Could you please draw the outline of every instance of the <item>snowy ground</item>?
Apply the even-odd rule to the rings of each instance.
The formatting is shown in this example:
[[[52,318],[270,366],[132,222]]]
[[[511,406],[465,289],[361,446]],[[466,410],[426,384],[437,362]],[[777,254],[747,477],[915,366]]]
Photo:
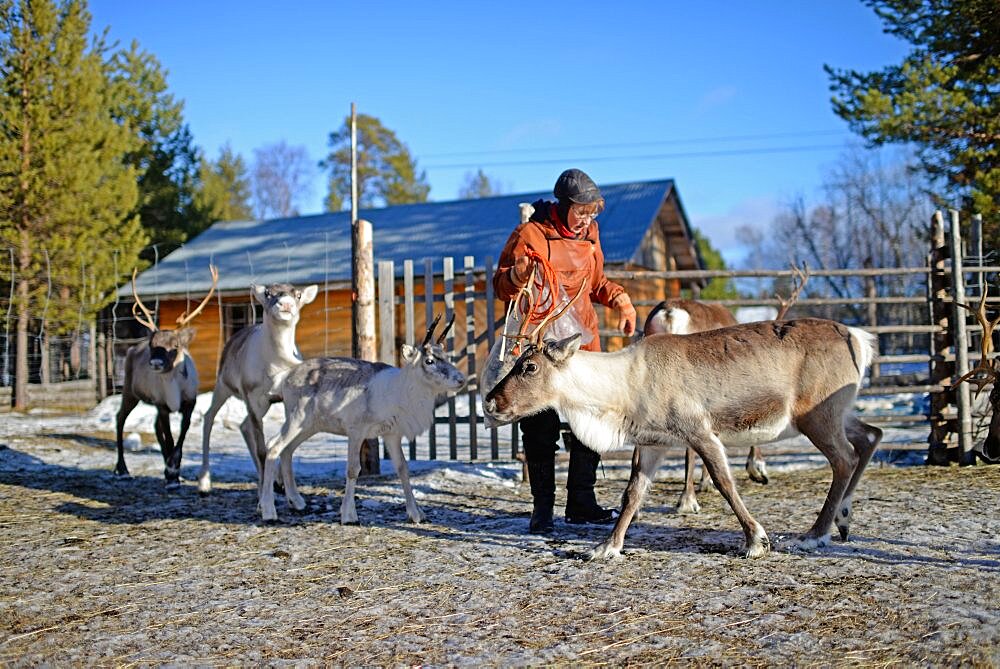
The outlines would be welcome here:
[[[583,560],[587,550],[605,537],[609,528],[570,526],[558,521],[553,537],[525,535],[530,502],[517,462],[413,462],[414,486],[428,523],[407,524],[401,493],[390,466],[358,487],[361,526],[340,527],[338,513],[344,473],[344,439],[319,435],[298,449],[295,466],[310,512],[294,515],[278,496],[279,526],[258,522],[253,467],[236,427],[241,419],[238,404],[228,405],[216,421],[212,453],[215,493],[199,498],[193,482],[200,465],[201,424],[198,412],[186,446],[181,489],[165,490],[149,407],[138,407],[127,424],[131,480],[113,478],[115,397],[90,412],[80,416],[0,415],[0,662],[6,666],[307,664],[370,665],[702,664],[999,664],[1000,658],[1000,467],[925,468],[921,452],[883,450],[856,493],[852,540],[810,553],[791,551],[791,539],[811,523],[829,483],[825,462],[813,449],[792,443],[769,451],[770,485],[750,484],[735,453],[733,464],[747,506],[768,530],[778,550],[765,559],[750,562],[737,556],[743,534],[719,494],[701,493],[702,513],[685,517],[672,512],[681,488],[679,456],[665,465],[639,520],[629,529],[624,560],[594,563]],[[598,484],[598,497],[608,507],[618,500],[628,475],[627,459],[610,459]],[[280,408],[275,408],[265,426],[268,435],[279,426]],[[913,441],[911,431],[891,431],[889,441]]]

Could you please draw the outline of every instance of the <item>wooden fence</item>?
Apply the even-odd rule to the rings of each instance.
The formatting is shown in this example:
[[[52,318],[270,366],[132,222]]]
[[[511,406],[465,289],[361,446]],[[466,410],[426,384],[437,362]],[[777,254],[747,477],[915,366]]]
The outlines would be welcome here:
[[[859,397],[909,398],[921,408],[916,412],[863,414],[865,421],[881,426],[903,428],[906,434],[925,429],[919,438],[892,442],[893,449],[929,449],[928,462],[942,464],[951,461],[972,462],[974,443],[983,439],[990,414],[989,403],[971,401],[967,384],[952,390],[952,382],[968,371],[970,361],[977,361],[981,327],[967,324],[968,314],[954,303],[953,295],[965,296],[964,274],[974,276],[977,285],[985,285],[985,277],[1000,272],[1000,266],[963,265],[960,239],[945,245],[943,220],[939,214],[933,223],[936,237],[927,266],[906,268],[868,268],[848,270],[810,270],[809,292],[795,303],[788,317],[816,316],[833,318],[877,334],[879,346],[871,371],[870,384],[860,389]],[[391,261],[378,264],[379,359],[396,365],[399,345],[419,340],[424,326],[438,310],[457,321],[446,342],[470,383],[460,394],[448,397],[436,417],[436,428],[409,444],[411,458],[494,459],[518,454],[518,432],[510,426],[487,430],[483,424],[478,379],[502,319],[502,306],[492,293],[493,259],[465,256],[458,262],[453,258],[422,261],[422,278],[417,277],[415,261],[406,261],[399,272]],[[791,270],[645,271],[608,270],[608,278],[626,285],[696,279],[723,279],[737,282],[756,281],[767,287],[759,290],[760,297],[717,301],[728,307],[777,307],[781,300],[772,292],[775,285],[786,285],[797,275]],[[604,350],[613,350],[628,343],[615,331],[603,326],[600,331]],[[641,320],[658,301],[634,299]],[[597,306],[602,325],[607,322],[604,307]],[[954,341],[971,342],[971,346],[955,346]],[[447,444],[447,456],[440,445]]]

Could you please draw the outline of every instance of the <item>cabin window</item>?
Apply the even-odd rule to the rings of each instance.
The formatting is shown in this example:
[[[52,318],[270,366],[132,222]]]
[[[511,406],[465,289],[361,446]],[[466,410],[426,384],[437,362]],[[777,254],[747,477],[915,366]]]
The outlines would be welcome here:
[[[246,327],[257,323],[261,317],[261,313],[257,311],[257,305],[251,302],[246,303],[225,303],[223,306],[223,323],[227,340],[240,330]]]

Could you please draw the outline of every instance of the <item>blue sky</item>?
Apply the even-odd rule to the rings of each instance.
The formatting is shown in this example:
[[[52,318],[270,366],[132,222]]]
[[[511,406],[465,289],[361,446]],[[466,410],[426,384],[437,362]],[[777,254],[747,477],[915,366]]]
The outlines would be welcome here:
[[[876,15],[858,0],[743,2],[518,2],[275,2],[90,0],[94,30],[109,28],[111,37],[126,45],[133,39],[161,60],[173,94],[185,102],[185,117],[199,146],[213,159],[226,141],[249,161],[255,148],[281,141],[305,147],[314,162],[326,156],[328,133],[340,127],[354,101],[359,112],[376,116],[408,146],[431,184],[431,200],[454,200],[467,174],[480,167],[509,193],[548,190],[566,167],[584,168],[598,183],[674,178],[688,215],[732,264],[742,256],[732,232],[743,223],[766,225],[781,204],[796,196],[815,197],[825,170],[834,164],[855,138],[831,110],[824,65],[870,71],[900,61],[908,45],[884,33]],[[321,212],[327,184],[317,168],[311,195],[300,203],[302,213]]]

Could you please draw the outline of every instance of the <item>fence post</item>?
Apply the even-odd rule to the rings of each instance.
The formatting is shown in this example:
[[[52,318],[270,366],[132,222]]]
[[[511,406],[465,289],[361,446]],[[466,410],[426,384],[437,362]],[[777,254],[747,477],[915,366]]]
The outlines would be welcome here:
[[[866,274],[864,278],[866,294],[866,298],[870,300],[867,306],[868,312],[868,325],[873,328],[877,328],[878,324],[877,286],[873,275]],[[880,375],[880,363],[872,363],[870,370],[870,377],[873,384]],[[869,257],[864,262],[865,269],[872,269],[873,263]],[[876,355],[881,351],[881,343],[877,334],[876,337]]]
[[[930,394],[930,430],[928,438],[928,452],[926,465],[947,465],[949,461],[948,447],[951,429],[948,415],[954,393],[946,387],[954,373],[954,363],[945,359],[952,343],[952,332],[949,328],[948,280],[945,265],[949,252],[945,242],[945,231],[942,213],[938,210],[931,218],[931,247],[929,256],[928,293],[932,324],[940,329],[930,337],[930,382],[939,388]]]
[[[414,288],[414,268],[412,260],[404,260],[403,268],[404,292],[403,298],[404,308],[404,342],[412,346],[414,344],[415,337]],[[417,456],[417,443],[416,439],[409,439],[408,442],[410,460],[415,460]]]
[[[493,288],[493,278],[494,270],[492,257],[486,256],[484,260],[485,272],[485,294],[486,304],[485,308],[486,324],[487,350],[492,351],[496,338],[495,331],[496,327],[495,316],[495,298]],[[490,428],[490,445],[491,459],[495,460],[499,459],[499,444],[497,428]],[[481,396],[485,391],[477,379]]]
[[[434,278],[433,259],[429,258],[425,258],[424,263],[424,286],[425,308],[425,326],[429,327],[434,318],[434,297],[435,285]],[[435,460],[437,456],[436,443],[436,411],[434,411],[428,437],[428,456],[430,460]]]
[[[465,279],[464,285],[465,331],[468,387],[467,391],[469,430],[470,461],[478,458],[478,442],[477,438],[478,420],[477,403],[476,398],[479,391],[479,375],[476,368],[475,319],[475,287],[474,256],[465,256],[463,264]]]
[[[952,278],[952,306],[951,315],[954,327],[955,374],[958,379],[968,372],[968,339],[966,325],[966,311],[957,303],[966,301],[959,215],[958,210],[950,210],[951,225],[950,230],[950,247],[952,258],[951,270]],[[960,464],[966,465],[975,464],[975,455],[972,451],[972,435],[971,396],[968,384],[962,382],[956,390],[958,410],[958,438],[960,450]]]
[[[443,322],[447,323],[454,315],[454,257],[444,257],[443,262],[444,303],[445,309]],[[449,458],[457,461],[457,439],[456,404],[454,394],[450,394],[447,401],[448,406],[449,444]],[[446,340],[445,349],[451,351],[454,347],[455,330],[453,326],[449,331]]]

